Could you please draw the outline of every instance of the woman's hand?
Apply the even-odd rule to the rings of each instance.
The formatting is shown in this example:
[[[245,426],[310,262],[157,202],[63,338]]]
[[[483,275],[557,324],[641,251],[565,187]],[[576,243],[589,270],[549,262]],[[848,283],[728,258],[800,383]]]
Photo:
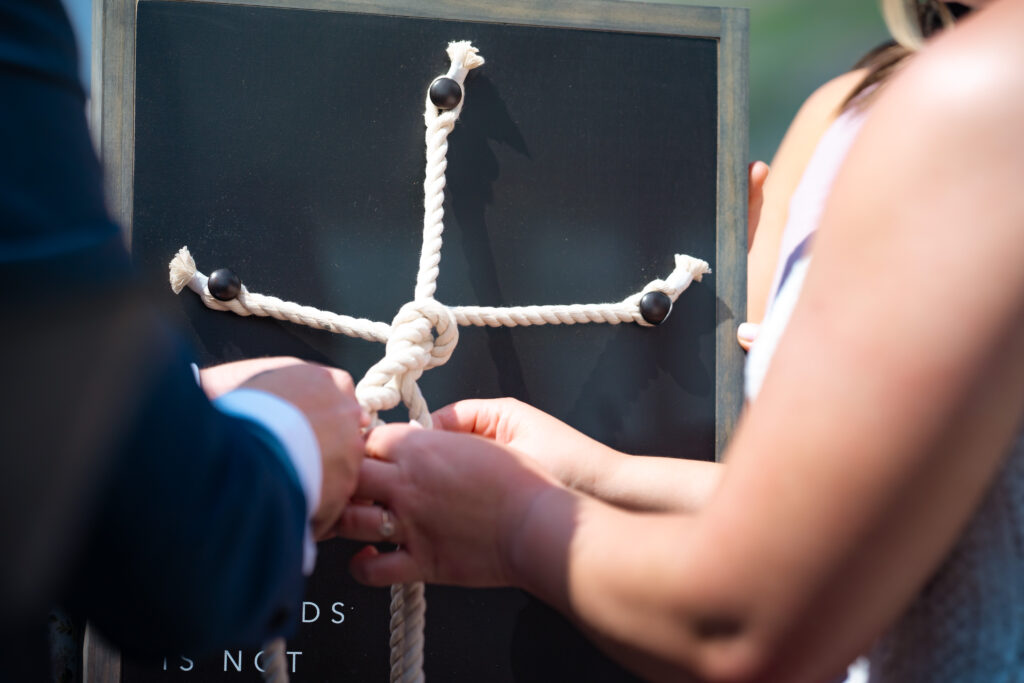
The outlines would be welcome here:
[[[759,224],[764,201],[764,186],[771,168],[764,161],[754,161],[749,164],[748,169],[748,248],[753,242]]]
[[[748,166],[748,250],[753,243],[759,223],[764,202],[764,187],[770,171],[769,165],[762,161],[755,161]],[[737,328],[737,341],[745,351],[749,350],[759,331],[759,324],[751,322],[744,322]]]
[[[425,430],[414,425],[387,424],[373,429],[366,441],[367,460],[363,461],[355,498],[376,503],[349,505],[336,526],[337,535],[368,542],[392,542],[400,545],[397,551],[382,553],[370,545],[354,556],[350,564],[354,578],[363,583],[377,586],[415,581],[474,586],[514,585],[513,564],[516,541],[537,501],[548,491],[565,491],[532,461],[492,441],[470,435]]]
[[[539,409],[512,398],[466,400],[451,404],[435,412],[433,416],[439,427],[448,431],[476,434],[529,456],[565,486],[593,495],[596,482],[626,456],[583,434]]]
[[[514,399],[466,400],[449,405],[434,414],[437,426],[449,431],[469,433],[484,437],[527,456],[568,488],[625,509],[653,511],[695,511],[701,508],[717,486],[721,476],[720,467],[715,463],[669,458],[625,455],[590,438],[540,410]]]

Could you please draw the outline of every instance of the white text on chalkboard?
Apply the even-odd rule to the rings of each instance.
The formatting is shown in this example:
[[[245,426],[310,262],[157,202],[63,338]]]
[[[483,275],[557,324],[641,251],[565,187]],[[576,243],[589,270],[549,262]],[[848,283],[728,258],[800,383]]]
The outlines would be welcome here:
[[[245,662],[242,650],[233,651],[229,650],[224,650],[224,671],[233,670],[237,672],[242,672],[244,667]],[[290,669],[291,673],[296,673],[296,663],[297,657],[302,655],[302,651],[286,651],[286,655],[290,660]],[[253,659],[253,665],[257,671],[262,672],[266,671],[261,664],[264,651],[257,652]]]
[[[302,604],[302,623],[311,623],[316,622],[320,618],[321,612],[320,607],[315,602],[304,601]],[[345,617],[342,611],[345,603],[339,602],[334,602],[331,606],[331,611],[334,615],[331,619],[331,623],[336,624],[344,623]]]

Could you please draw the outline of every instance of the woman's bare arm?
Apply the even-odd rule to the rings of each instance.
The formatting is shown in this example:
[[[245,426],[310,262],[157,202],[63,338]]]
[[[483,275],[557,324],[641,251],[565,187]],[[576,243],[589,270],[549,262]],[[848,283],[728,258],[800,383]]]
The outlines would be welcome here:
[[[762,391],[733,442],[726,476],[708,506],[695,517],[630,516],[584,500],[572,501],[572,530],[562,576],[546,576],[527,545],[531,538],[544,548],[543,529],[528,524],[518,555],[525,584],[579,619],[640,672],[670,679],[680,670],[727,680],[819,680],[842,667],[899,615],[951,548],[998,469],[1024,413],[1024,197],[1016,185],[1024,173],[1024,89],[1017,74],[1024,65],[1024,1],[1003,0],[932,47],[878,100],[829,202],[805,290]]]

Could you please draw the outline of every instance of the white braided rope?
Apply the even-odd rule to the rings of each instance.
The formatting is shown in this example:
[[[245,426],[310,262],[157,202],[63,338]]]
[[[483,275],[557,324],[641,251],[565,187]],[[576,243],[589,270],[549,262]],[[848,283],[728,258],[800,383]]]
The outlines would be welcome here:
[[[463,306],[445,307],[459,326],[500,327],[596,323],[633,323],[650,327],[640,314],[639,301],[648,292],[657,291],[665,293],[674,303],[693,281],[699,281],[712,271],[706,262],[686,255],[676,254],[675,259],[676,267],[668,277],[651,281],[642,289],[619,302],[609,303],[525,306],[509,307]],[[372,341],[387,343],[393,327],[385,323],[342,315],[281,300],[275,297],[254,293],[243,287],[243,293],[235,300],[225,302],[212,297],[207,288],[207,276],[198,270],[187,248],[183,246],[170,264],[172,287],[177,293],[187,287],[197,293],[209,308],[221,311],[231,311],[243,316],[254,315],[267,316]]]
[[[276,297],[249,292],[244,286],[238,297],[229,301],[221,301],[210,294],[208,287],[208,277],[197,270],[194,260],[187,247],[182,247],[170,262],[170,278],[172,290],[177,294],[187,287],[199,295],[206,306],[214,310],[230,311],[242,316],[256,315],[262,317],[271,317],[281,320],[373,341],[386,342],[390,328],[387,324],[332,313],[282,300]]]
[[[448,111],[439,111],[430,100],[429,93],[426,98],[424,117],[425,124],[426,164],[424,191],[423,241],[414,298],[418,300],[432,298],[436,290],[436,281],[438,277],[443,228],[443,203],[447,162],[446,157],[448,147],[447,138],[452,131],[465,103],[464,81],[468,71],[483,65],[484,59],[468,41],[451,42],[446,49],[452,65],[446,75],[460,84],[462,96],[455,108]]]
[[[390,662],[390,682],[395,683],[421,683],[426,680],[423,671],[423,651],[426,603],[424,595],[425,590],[423,582],[391,585]]]
[[[450,357],[458,341],[458,327],[449,309],[432,298],[408,303],[402,307],[392,324],[384,357],[367,371],[356,387],[356,398],[374,419],[379,411],[391,409],[401,401],[407,406],[411,418],[427,428],[432,427],[429,411],[416,383],[425,370],[444,364]]]
[[[458,341],[458,328],[449,310],[434,300],[442,243],[447,140],[466,101],[464,82],[469,70],[483,65],[484,60],[468,40],[449,43],[447,51],[451,64],[447,76],[458,83],[462,93],[457,104],[452,110],[440,112],[431,101],[428,90],[424,111],[426,158],[422,247],[413,301],[400,310],[392,326],[393,338],[389,338],[385,357],[368,371],[356,387],[356,396],[376,420],[376,413],[381,407],[398,405],[394,398],[401,398],[408,408],[410,417],[429,429],[432,425],[429,410],[416,382],[425,370],[446,363]],[[423,582],[391,586],[391,683],[420,683],[425,680],[423,672],[423,649],[426,602]],[[399,374],[398,367],[387,368],[391,358],[405,370]],[[399,397],[393,395],[394,383],[398,383]],[[433,339],[433,329],[437,329],[437,340]],[[384,400],[378,408],[376,400]]]
[[[663,292],[674,303],[685,289],[711,271],[707,262],[685,255],[675,255],[675,268],[668,277],[651,281],[640,291],[615,303],[504,307],[463,306],[450,308],[434,300],[442,244],[447,141],[465,101],[465,88],[456,108],[440,112],[427,97],[424,116],[426,151],[423,240],[413,301],[403,304],[391,324],[337,314],[248,291],[243,285],[237,298],[222,302],[210,294],[207,276],[200,272],[186,246],[181,248],[170,264],[170,283],[175,294],[187,287],[197,293],[209,309],[269,317],[386,344],[384,357],[370,368],[356,386],[356,397],[378,425],[378,413],[404,403],[411,419],[429,429],[432,425],[431,415],[417,383],[425,370],[447,363],[458,341],[458,326],[512,327],[549,324],[632,323],[649,326],[640,313],[640,301],[648,292]],[[391,586],[390,677],[391,683],[422,683],[425,604],[423,582]],[[450,43],[447,50],[452,65],[447,75],[463,86],[468,71],[485,63],[468,41]],[[269,683],[281,683],[289,680],[284,665],[284,641],[279,639],[266,646],[267,665],[264,677]]]
[[[701,280],[703,275],[709,273],[710,269],[707,263],[689,256],[676,254],[676,268],[667,279],[651,281],[640,291],[619,302],[613,303],[499,307],[463,306],[449,308],[457,323],[463,326],[512,327],[518,326],[596,323],[618,324],[623,323],[634,323],[649,327],[654,326],[643,319],[639,304],[645,294],[656,291],[665,293],[674,303],[691,282]]]

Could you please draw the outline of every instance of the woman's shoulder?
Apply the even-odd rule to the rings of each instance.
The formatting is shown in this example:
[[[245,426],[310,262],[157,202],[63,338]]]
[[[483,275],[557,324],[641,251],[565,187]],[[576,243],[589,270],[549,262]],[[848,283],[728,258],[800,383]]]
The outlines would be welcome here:
[[[819,87],[805,102],[800,111],[806,112],[810,115],[829,116],[833,118],[838,114],[847,98],[868,74],[868,69],[862,68],[852,70],[833,78]]]
[[[748,258],[748,313],[750,320],[760,321],[763,316],[775,268],[783,232],[788,219],[790,200],[799,184],[820,140],[838,116],[846,99],[866,75],[865,69],[848,72],[834,78],[818,88],[803,104],[788,129],[771,163],[771,171],[764,185],[764,203],[756,229],[751,240]]]
[[[817,88],[804,102],[794,119],[786,136],[790,145],[804,139],[807,143],[806,147],[813,148],[823,133],[839,115],[846,100],[868,73],[866,69],[858,69],[843,74],[834,78]]]
[[[979,300],[987,296],[993,310],[1024,306],[1024,252],[1007,246],[1019,244],[1024,211],[1024,196],[1019,186],[1024,173],[1024,45],[1024,0],[997,0],[929,43],[879,94],[873,102],[830,197],[821,233],[836,225],[857,226],[844,231],[845,238],[875,248],[882,244],[915,244],[914,254],[904,253],[901,271],[918,262],[984,264],[986,285],[999,291],[973,290]],[[824,240],[815,245],[819,257]]]

